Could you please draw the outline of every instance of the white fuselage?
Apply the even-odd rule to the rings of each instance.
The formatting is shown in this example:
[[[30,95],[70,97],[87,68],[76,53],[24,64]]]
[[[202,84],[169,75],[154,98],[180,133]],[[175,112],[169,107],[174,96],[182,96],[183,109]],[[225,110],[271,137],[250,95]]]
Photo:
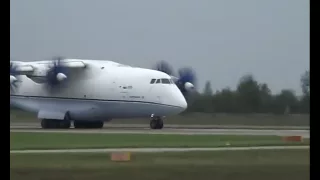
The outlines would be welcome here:
[[[46,84],[39,84],[32,80],[36,77],[20,76],[21,82],[15,92],[10,92],[10,96],[11,104],[27,111],[38,113],[39,118],[44,118],[39,113],[47,114],[67,111],[73,120],[96,120],[107,121],[113,118],[122,118],[149,117],[153,114],[157,116],[165,116],[177,114],[183,111],[187,108],[186,100],[178,88],[174,83],[156,83],[151,84],[151,79],[167,79],[172,82],[171,77],[164,73],[153,70],[127,66],[110,61],[86,60],[80,60],[87,64],[86,68],[82,69],[71,69],[67,79],[66,86],[58,90],[51,92],[46,89]],[[26,64],[41,68],[51,61],[38,61],[36,62],[25,62]]]

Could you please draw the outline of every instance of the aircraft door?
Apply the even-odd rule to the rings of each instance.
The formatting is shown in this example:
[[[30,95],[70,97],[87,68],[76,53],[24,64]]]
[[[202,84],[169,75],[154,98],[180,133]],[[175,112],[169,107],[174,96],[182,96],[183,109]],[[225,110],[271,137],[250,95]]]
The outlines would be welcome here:
[[[116,94],[114,95],[120,99],[118,100],[129,100],[129,88],[127,88],[131,86],[128,86],[126,82],[122,82],[121,79],[119,79],[116,77],[113,82],[113,88],[114,86],[116,90],[117,89],[115,92]]]
[[[129,85],[124,85],[119,87],[121,88],[120,93],[121,95],[123,100],[130,100],[130,96],[132,95],[132,92],[131,92],[133,88],[133,86]]]
[[[123,100],[128,100],[129,99],[129,95],[128,88],[126,85],[120,86],[121,89],[120,90],[120,96],[121,96]]]

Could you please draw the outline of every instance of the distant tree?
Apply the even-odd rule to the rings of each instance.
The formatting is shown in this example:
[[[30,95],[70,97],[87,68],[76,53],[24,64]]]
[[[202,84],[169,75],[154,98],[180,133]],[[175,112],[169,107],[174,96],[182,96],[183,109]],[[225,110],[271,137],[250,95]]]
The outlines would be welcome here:
[[[306,71],[301,77],[301,86],[304,96],[298,99],[294,92],[292,90],[286,89],[282,90],[279,94],[273,95],[270,89],[266,83],[260,83],[251,75],[244,75],[239,81],[236,90],[232,90],[229,88],[224,88],[213,93],[212,94],[211,83],[207,81],[204,88],[203,93],[198,95],[193,103],[188,105],[188,112],[224,113],[276,113],[280,114],[299,113],[310,113],[310,87],[309,71]]]
[[[302,91],[304,95],[309,95],[310,91],[310,75],[309,71],[306,71],[301,77],[301,79],[300,79]]]
[[[193,98],[195,98],[191,104],[189,105],[188,106],[188,112],[205,112],[209,113],[213,112],[213,108],[212,101],[211,102],[212,97],[210,96],[206,96],[202,94],[198,94],[198,95]]]
[[[301,110],[298,112],[303,113],[310,113],[310,96],[308,95],[304,95],[300,100],[300,108],[299,110]]]
[[[302,90],[303,94],[303,95],[300,101],[300,111],[303,113],[309,113],[310,111],[310,73],[311,72],[307,71],[301,76],[300,81]]]
[[[207,81],[204,88],[203,94],[206,96],[212,96],[213,95],[213,91],[212,90],[210,81]]]
[[[237,93],[233,91],[229,88],[225,88],[213,95],[212,102],[213,105],[216,112],[225,113],[234,113],[239,112],[238,104],[237,102],[238,98],[237,97]]]
[[[268,85],[264,83],[259,85],[260,92],[260,96],[261,102],[260,112],[267,113],[273,112],[272,111],[272,96],[271,91],[268,86]]]
[[[276,95],[274,99],[274,105],[273,103],[274,108],[274,112],[277,113],[282,113],[280,114],[294,112],[298,111],[299,103],[297,98],[295,94],[292,90],[284,89],[286,90],[282,90],[280,94]]]
[[[237,92],[239,96],[239,101],[241,104],[239,108],[242,108],[242,111],[245,112],[258,112],[260,107],[261,102],[260,93],[260,88],[258,83],[254,78],[252,75],[246,75],[241,78],[239,83],[237,87]]]

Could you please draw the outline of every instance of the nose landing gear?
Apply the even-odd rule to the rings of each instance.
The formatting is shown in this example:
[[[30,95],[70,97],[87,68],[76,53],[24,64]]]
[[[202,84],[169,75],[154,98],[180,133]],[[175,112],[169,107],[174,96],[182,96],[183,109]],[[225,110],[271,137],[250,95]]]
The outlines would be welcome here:
[[[151,116],[150,127],[152,129],[162,129],[164,124],[163,121],[164,120],[160,117],[151,115],[153,116]]]

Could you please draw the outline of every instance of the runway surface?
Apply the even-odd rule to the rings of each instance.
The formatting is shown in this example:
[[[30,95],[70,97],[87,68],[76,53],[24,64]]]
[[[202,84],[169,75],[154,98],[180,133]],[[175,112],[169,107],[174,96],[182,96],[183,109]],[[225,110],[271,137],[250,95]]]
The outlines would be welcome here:
[[[265,127],[260,129],[253,129],[241,127],[239,128],[229,128],[225,127],[214,128],[209,126],[193,125],[182,125],[167,125],[161,130],[153,130],[148,127],[148,125],[134,124],[123,124],[125,125],[118,124],[108,124],[102,129],[74,129],[74,128],[63,130],[47,130],[41,129],[39,123],[10,123],[10,132],[22,132],[45,133],[91,133],[114,134],[167,134],[190,135],[265,135],[288,136],[301,136],[305,138],[310,138],[310,133],[308,129],[303,130],[283,129],[265,129]],[[10,154],[41,153],[92,153],[115,152],[177,152],[200,151],[216,151],[249,150],[260,150],[283,149],[308,149],[309,146],[265,146],[261,147],[229,147],[207,148],[119,148],[97,149],[69,149],[47,150],[11,150]]]
[[[235,125],[202,125],[174,124],[165,124],[165,128],[169,128],[180,129],[182,128],[187,129],[257,129],[257,130],[261,129],[286,130],[308,130],[311,128],[308,126],[263,126]],[[149,124],[148,123],[144,124],[119,124],[105,123],[104,127],[107,128],[149,128]],[[26,123],[20,122],[11,122],[10,125],[11,128],[19,129],[32,128],[40,128],[40,121],[39,123],[31,122]]]
[[[153,153],[160,152],[180,152],[201,151],[231,151],[252,150],[266,150],[287,149],[308,149],[311,147],[307,146],[267,146],[269,147],[263,146],[265,147],[230,147],[208,148],[119,148],[97,149],[70,149],[48,150],[12,150],[11,149],[10,154],[28,154],[37,153],[35,154],[42,153],[89,153],[120,152],[148,152],[150,153],[155,152]]]
[[[114,134],[168,134],[191,135],[265,135],[288,136],[301,136],[305,138],[309,138],[310,134],[309,130],[291,130],[259,129],[233,129],[235,128],[230,129],[226,129],[218,128],[220,129],[186,128],[182,128],[166,127],[161,130],[152,130],[145,125],[141,127],[137,125],[133,127],[129,127],[126,125],[120,126],[122,125],[112,126],[108,125],[108,126],[102,129],[97,129],[91,130],[93,129],[82,130],[78,129],[56,130],[45,130],[40,128],[39,124],[32,123],[24,124],[12,124],[11,122],[10,128],[10,132],[27,132],[50,133],[91,133]]]

